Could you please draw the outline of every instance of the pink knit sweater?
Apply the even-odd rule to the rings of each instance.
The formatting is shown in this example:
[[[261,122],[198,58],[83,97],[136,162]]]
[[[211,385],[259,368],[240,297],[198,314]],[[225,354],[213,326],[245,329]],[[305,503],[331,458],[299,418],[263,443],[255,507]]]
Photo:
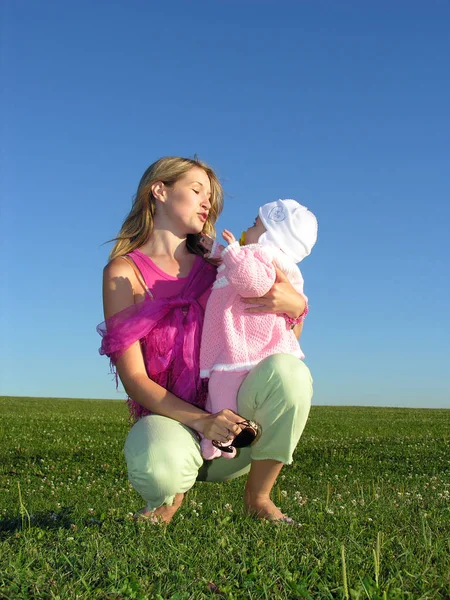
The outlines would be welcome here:
[[[223,262],[217,271],[217,276],[207,303],[202,336],[200,355],[200,377],[207,378],[213,370],[224,371],[247,371],[267,357],[276,353],[288,353],[300,358],[304,357],[294,333],[287,324],[283,316],[274,314],[255,314],[244,312],[248,305],[240,301],[240,297],[261,297],[270,290],[276,280],[276,272],[273,261],[278,250],[274,247],[258,244],[252,244],[240,247],[238,242],[233,242],[222,253]],[[298,269],[298,275],[292,283],[298,292],[303,294],[303,279]]]

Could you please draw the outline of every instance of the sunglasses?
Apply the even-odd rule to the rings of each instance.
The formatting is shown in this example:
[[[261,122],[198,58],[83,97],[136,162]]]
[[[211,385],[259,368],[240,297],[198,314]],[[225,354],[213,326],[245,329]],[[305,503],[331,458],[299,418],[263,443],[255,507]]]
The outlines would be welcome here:
[[[236,424],[244,427],[239,434],[233,439],[231,443],[224,443],[214,440],[212,442],[213,446],[224,452],[230,453],[233,452],[232,447],[236,448],[236,449],[250,446],[261,434],[261,427],[256,422],[249,420],[245,420]]]

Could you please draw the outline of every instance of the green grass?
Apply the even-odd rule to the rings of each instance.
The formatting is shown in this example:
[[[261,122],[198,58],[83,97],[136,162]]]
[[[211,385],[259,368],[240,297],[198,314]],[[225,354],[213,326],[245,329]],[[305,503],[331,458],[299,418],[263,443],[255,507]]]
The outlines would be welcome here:
[[[346,598],[379,600],[450,598],[449,560],[450,520],[450,453],[449,449],[450,411],[377,408],[314,407],[295,456],[294,466],[285,468],[273,492],[276,504],[302,524],[299,528],[254,521],[242,515],[243,478],[222,484],[197,484],[188,494],[183,506],[167,528],[132,521],[131,513],[143,505],[127,481],[122,449],[128,428],[126,408],[122,402],[13,398],[0,398],[0,598],[165,599],[213,598],[242,599]]]

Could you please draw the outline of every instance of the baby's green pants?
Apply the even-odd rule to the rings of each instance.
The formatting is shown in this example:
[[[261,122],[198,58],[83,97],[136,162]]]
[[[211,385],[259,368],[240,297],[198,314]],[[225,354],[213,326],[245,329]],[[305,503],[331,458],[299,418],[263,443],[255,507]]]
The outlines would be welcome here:
[[[305,426],[310,409],[312,393],[312,380],[309,370],[302,361],[288,354],[276,354],[265,359],[252,369],[242,383],[238,395],[238,414],[247,419],[253,420],[261,425],[262,435],[252,446],[238,450],[237,456],[232,459],[217,458],[211,461],[203,461],[198,438],[190,428],[170,418],[158,415],[149,415],[138,420],[130,431],[125,444],[125,454],[130,482],[146,502],[148,509],[152,510],[164,504],[172,505],[175,494],[187,492],[197,481],[223,481],[232,479],[248,472],[252,460],[272,459],[287,464],[291,464],[293,453]]]

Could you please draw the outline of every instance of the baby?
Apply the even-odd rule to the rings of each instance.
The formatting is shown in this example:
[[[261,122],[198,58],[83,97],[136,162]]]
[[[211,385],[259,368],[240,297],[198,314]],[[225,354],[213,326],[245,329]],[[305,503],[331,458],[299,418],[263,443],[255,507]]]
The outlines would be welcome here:
[[[317,239],[317,221],[313,213],[294,200],[286,199],[265,204],[259,208],[259,215],[252,226],[241,235],[241,247],[231,232],[224,230],[223,237],[228,244],[225,248],[213,242],[208,258],[221,258],[222,262],[217,271],[217,276],[206,306],[200,353],[200,376],[205,379],[209,378],[207,399],[205,409],[212,414],[226,408],[237,412],[237,393],[242,382],[250,370],[263,359],[277,353],[289,353],[300,359],[304,358],[293,329],[292,320],[286,315],[245,313],[246,306],[239,297],[261,297],[271,289],[276,279],[275,265],[284,272],[296,290],[306,298],[303,293],[303,278],[296,264],[309,255]],[[208,460],[221,456],[232,458],[237,454],[235,448],[229,447],[226,453],[214,446],[212,441],[205,438],[201,442],[202,456]]]

